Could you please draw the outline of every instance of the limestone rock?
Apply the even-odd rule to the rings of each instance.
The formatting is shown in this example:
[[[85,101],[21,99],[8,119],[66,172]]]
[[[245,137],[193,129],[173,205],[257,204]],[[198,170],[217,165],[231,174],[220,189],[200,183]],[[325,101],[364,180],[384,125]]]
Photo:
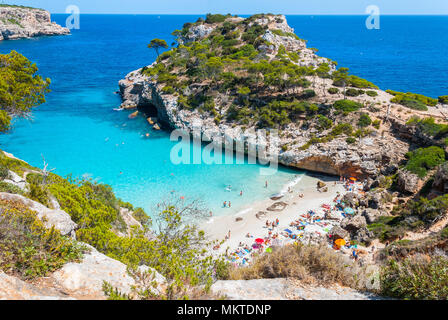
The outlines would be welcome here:
[[[0,199],[5,200],[11,201],[18,202],[26,206],[37,213],[37,217],[42,220],[47,228],[55,227],[55,229],[59,230],[62,235],[67,235],[75,237],[75,229],[77,228],[77,224],[71,220],[71,216],[62,210],[56,209],[50,209],[39,203],[35,201],[29,199],[20,195],[0,192]]]
[[[340,239],[338,238],[346,239],[346,241],[349,237],[349,233],[345,230],[339,226],[334,226],[330,231],[329,233],[332,237],[332,239]]]
[[[27,191],[27,187],[26,180],[18,175],[14,172],[13,171],[9,171],[8,176],[4,181],[4,182],[12,184],[24,191]]]
[[[323,182],[321,181],[319,181],[318,180],[317,185],[318,188],[322,188],[326,187],[326,184]]]
[[[370,224],[374,222],[378,217],[386,215],[387,213],[382,211],[370,208],[366,208],[363,212],[362,214],[366,220],[367,223]]]
[[[347,205],[351,207],[356,207],[359,205],[359,201],[358,196],[356,193],[350,192],[343,196],[342,202],[343,202]]]
[[[40,9],[12,7],[5,6],[7,7],[0,7],[0,40],[8,40],[48,35],[66,35],[70,33],[69,29],[62,27],[51,21],[50,12]]]
[[[360,227],[362,228],[358,229],[353,237],[354,240],[360,243],[366,244],[368,247],[372,241],[372,239],[374,236],[373,232],[369,231],[366,227]]]
[[[340,226],[351,233],[357,232],[360,229],[364,227],[367,225],[365,217],[361,215],[356,215],[353,217],[343,219]]]
[[[397,183],[399,190],[403,192],[404,193],[408,193],[412,194],[416,193],[419,189],[420,181],[419,177],[417,175],[406,170],[399,170],[397,178]]]
[[[282,202],[276,202],[266,209],[266,210],[271,211],[279,212],[284,210],[286,208],[287,204],[288,203]]]
[[[432,188],[440,193],[448,193],[448,164],[444,162],[438,169],[435,175],[433,184]]]
[[[18,278],[8,275],[0,271],[0,300],[74,300],[70,297],[50,288],[41,288],[23,281]]]
[[[275,279],[238,280],[222,280],[218,281],[211,286],[211,293],[226,297],[231,300],[364,300],[381,299],[374,295],[357,291],[353,289],[336,285],[327,288],[320,286],[309,286],[301,285],[300,282],[279,278]]]
[[[50,276],[55,283],[69,293],[74,294],[91,297],[93,299],[104,299],[105,297],[102,289],[104,280],[123,293],[127,294],[131,294],[131,286],[136,284],[135,280],[128,274],[126,265],[118,261],[108,257],[101,253],[91,246],[83,244],[90,249],[89,253],[84,254],[82,262],[78,263],[68,263]]]
[[[125,223],[127,227],[128,234],[130,234],[131,230],[132,227],[136,227],[142,229],[144,229],[143,228],[140,222],[136,220],[132,214],[132,211],[126,208],[120,208],[119,212]]]

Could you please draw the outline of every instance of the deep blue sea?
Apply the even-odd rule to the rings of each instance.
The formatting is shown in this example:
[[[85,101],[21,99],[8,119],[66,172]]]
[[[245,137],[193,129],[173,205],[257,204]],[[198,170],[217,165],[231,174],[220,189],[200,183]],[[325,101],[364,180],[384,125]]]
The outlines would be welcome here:
[[[264,188],[265,177],[259,174],[260,165],[175,165],[170,162],[170,151],[176,142],[170,141],[168,133],[151,131],[143,117],[129,121],[127,112],[113,111],[120,103],[120,97],[113,93],[118,90],[118,81],[131,71],[151,63],[156,54],[145,47],[153,37],[162,38],[172,43],[171,31],[182,28],[183,23],[196,20],[199,16],[163,15],[82,15],[80,29],[71,31],[73,35],[0,42],[0,52],[18,51],[37,64],[42,75],[52,79],[51,92],[47,97],[47,103],[34,110],[32,120],[18,120],[9,134],[0,135],[0,147],[38,167],[42,167],[42,155],[57,174],[90,177],[104,183],[112,185],[118,196],[150,211],[159,200],[168,197],[174,192],[174,197],[199,198],[216,214],[234,213],[249,201],[262,199],[280,190],[295,178],[296,171],[282,169],[274,176],[268,177],[269,189]],[[366,78],[385,89],[416,92],[435,97],[448,93],[448,17],[386,16],[381,19],[381,30],[366,30],[364,16],[287,16],[289,23],[300,37],[309,40],[308,46],[319,48],[319,54],[337,60],[339,65],[349,67],[353,73]],[[66,15],[52,15],[55,22],[65,25]],[[222,209],[222,202],[232,200],[232,209]],[[231,184],[232,192],[225,191],[225,186]],[[148,131],[151,135],[149,139],[143,137]],[[243,197],[238,196],[240,189],[244,191]]]

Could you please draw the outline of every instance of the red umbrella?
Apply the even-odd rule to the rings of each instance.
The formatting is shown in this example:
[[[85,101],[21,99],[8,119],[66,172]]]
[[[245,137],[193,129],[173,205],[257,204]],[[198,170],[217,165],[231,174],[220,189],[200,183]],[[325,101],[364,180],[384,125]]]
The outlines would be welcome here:
[[[264,242],[264,240],[260,238],[257,238],[256,240],[255,238],[255,242],[259,244],[263,244]]]

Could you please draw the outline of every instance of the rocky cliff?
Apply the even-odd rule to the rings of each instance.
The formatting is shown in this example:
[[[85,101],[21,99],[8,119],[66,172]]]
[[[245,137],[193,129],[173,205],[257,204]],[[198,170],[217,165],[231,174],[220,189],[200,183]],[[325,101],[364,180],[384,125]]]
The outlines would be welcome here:
[[[8,6],[0,6],[0,40],[9,40],[34,37],[39,36],[66,35],[70,33],[69,29],[62,27],[54,22],[51,21],[50,13],[44,10],[24,7]]]
[[[221,144],[223,141],[244,144],[247,151],[249,145],[254,143],[262,147],[254,132],[267,117],[269,122],[264,128],[279,128],[279,138],[270,142],[270,156],[278,157],[279,163],[287,166],[334,175],[354,176],[361,178],[378,176],[391,165],[402,161],[413,140],[403,139],[398,131],[412,115],[441,117],[436,108],[431,107],[426,112],[407,109],[396,103],[391,102],[394,96],[367,82],[361,85],[365,90],[358,89],[360,85],[354,82],[341,88],[335,87],[336,63],[315,54],[316,50],[307,48],[305,41],[297,37],[288,25],[284,16],[258,15],[247,19],[228,17],[224,23],[208,23],[202,21],[184,26],[177,47],[164,54],[150,66],[132,72],[118,83],[123,100],[122,108],[157,109],[157,121],[172,129],[181,129],[187,132],[200,132],[203,138]],[[357,112],[337,109],[337,103],[344,102],[350,93],[350,102],[358,103]],[[210,46],[209,58],[192,54],[201,45]],[[219,76],[212,70],[215,55],[223,65]],[[248,39],[255,29],[261,31],[253,46]],[[303,112],[298,115],[297,108],[316,108],[317,112]],[[219,41],[235,44],[233,48],[213,44]],[[255,49],[249,58],[240,56],[251,47]],[[336,131],[345,127],[353,128],[353,132],[345,134]],[[360,124],[362,116],[375,126]],[[264,63],[259,72],[252,71]],[[207,61],[202,68],[201,58]],[[290,109],[282,111],[284,104]],[[196,75],[203,71],[207,76]],[[248,93],[244,95],[242,89],[247,89]],[[181,64],[185,63],[185,73]]]

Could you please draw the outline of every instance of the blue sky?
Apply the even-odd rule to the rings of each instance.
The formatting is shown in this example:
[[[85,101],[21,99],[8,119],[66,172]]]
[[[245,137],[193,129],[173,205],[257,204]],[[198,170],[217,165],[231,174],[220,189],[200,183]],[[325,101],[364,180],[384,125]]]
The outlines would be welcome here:
[[[0,3],[5,3],[32,6],[46,9],[53,13],[64,13],[67,5],[77,5],[82,13],[110,13],[149,14],[203,14],[208,12],[217,13],[248,14],[264,12],[264,13],[299,14],[365,14],[365,10],[368,5],[377,5],[380,9],[382,14],[448,14],[448,0],[320,0],[161,0],[157,1],[149,0],[0,0]]]

